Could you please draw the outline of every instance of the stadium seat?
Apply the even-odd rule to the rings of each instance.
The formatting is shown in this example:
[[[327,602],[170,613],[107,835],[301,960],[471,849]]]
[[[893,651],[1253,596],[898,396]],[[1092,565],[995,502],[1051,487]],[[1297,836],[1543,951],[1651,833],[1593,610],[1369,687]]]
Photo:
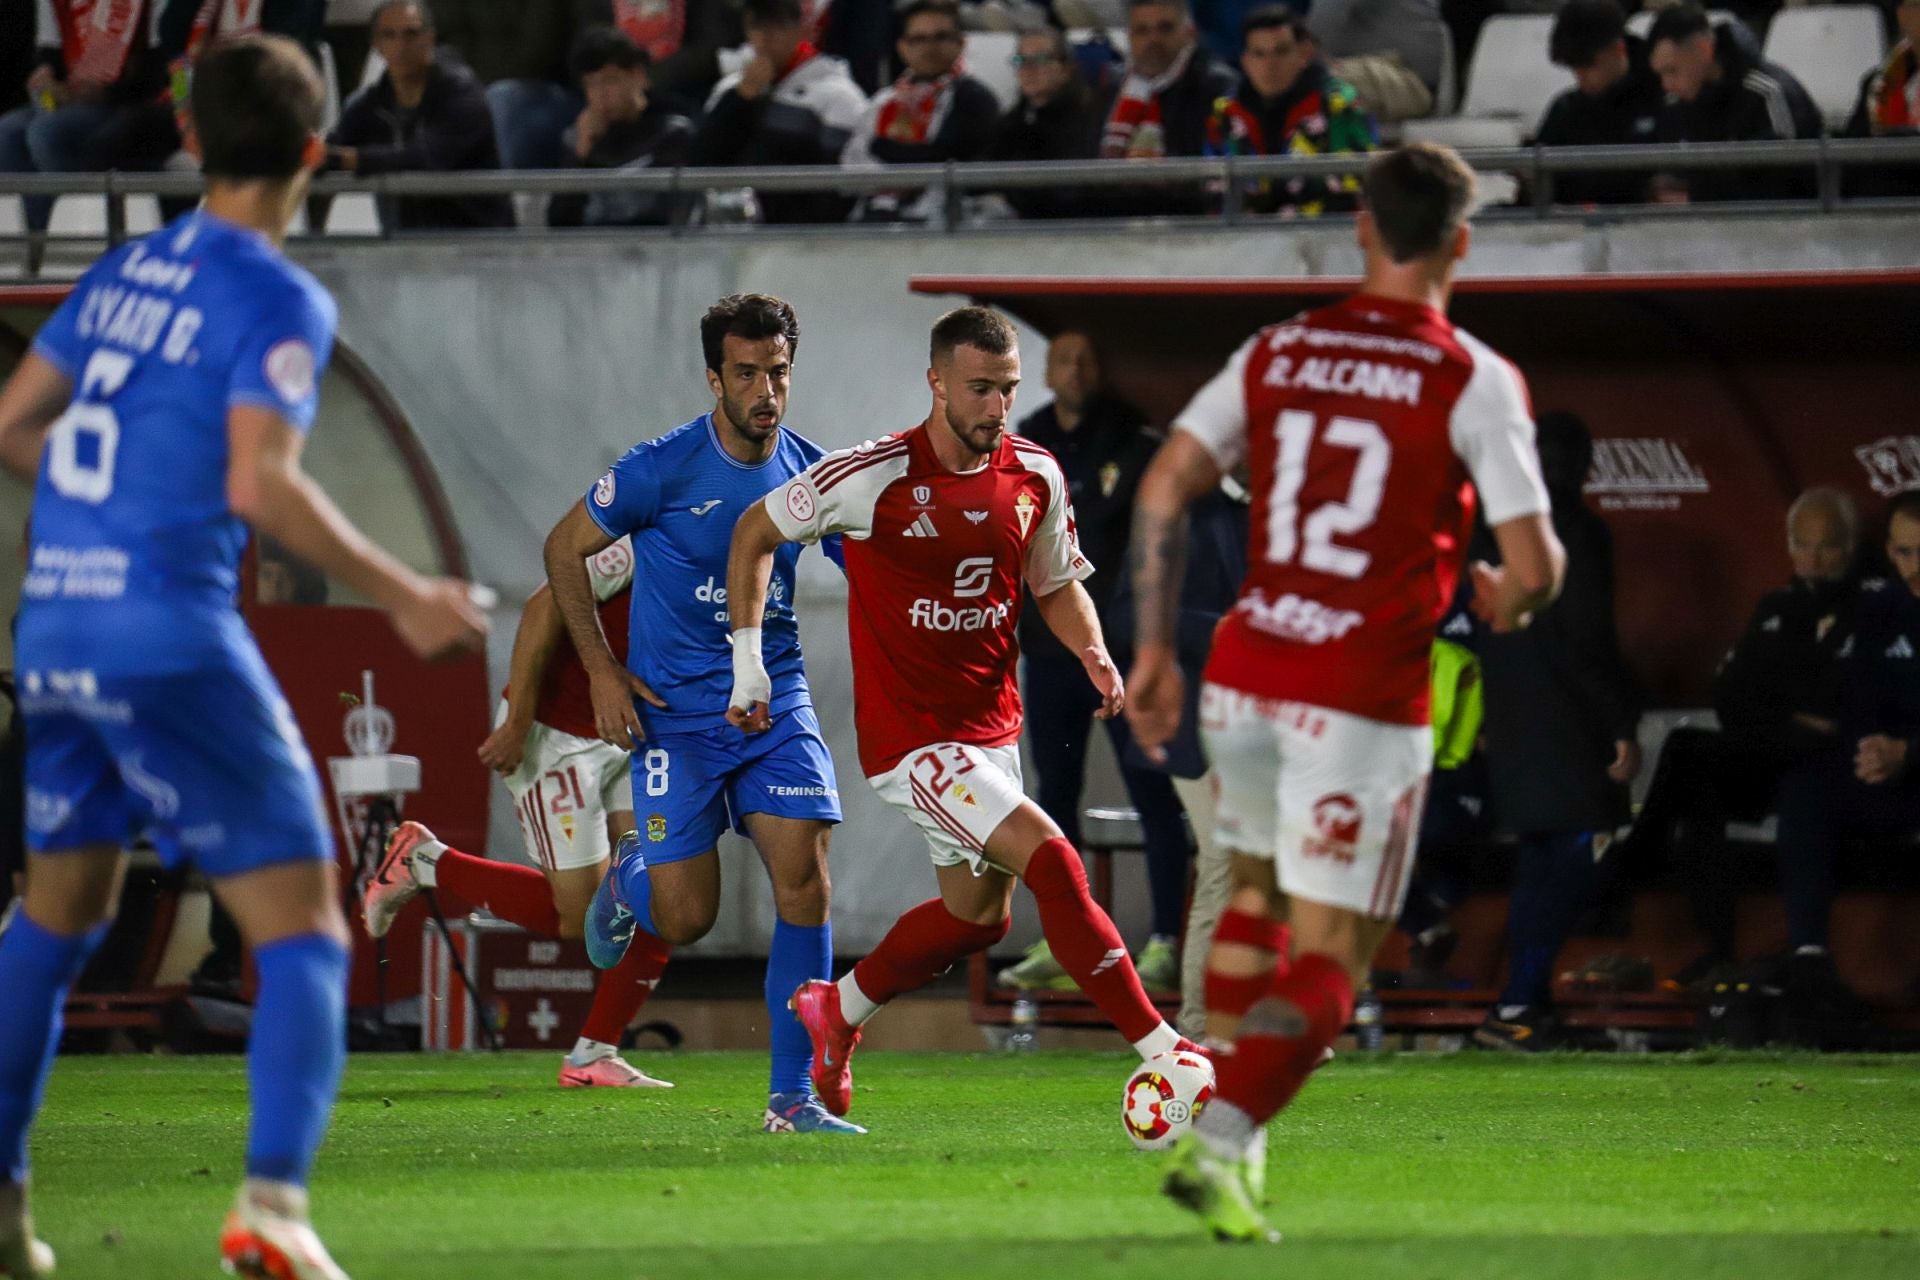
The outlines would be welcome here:
[[[1817,7],[1783,10],[1771,21],[1764,47],[1765,58],[1786,68],[1800,80],[1831,128],[1843,126],[1855,104],[1862,78],[1883,60],[1886,51],[1881,13],[1872,5],[1824,5]]]
[[[1657,11],[1653,9],[1642,9],[1630,15],[1627,20],[1626,27],[1629,34],[1639,38],[1645,39],[1657,15]],[[1736,15],[1726,10],[1710,9],[1709,18],[1714,25],[1720,25],[1736,20]]]
[[[1018,100],[1018,89],[1014,70],[1010,60],[1018,46],[1018,34],[1007,32],[972,32],[967,35],[965,62],[967,72],[992,90],[1004,111]]]
[[[328,236],[378,236],[381,230],[375,196],[364,192],[355,192],[337,196],[333,199],[325,230]]]
[[[1495,15],[1483,25],[1468,68],[1464,98],[1459,115],[1407,121],[1403,129],[1406,139],[1441,142],[1458,147],[1498,147],[1519,145],[1530,136],[1551,98],[1574,83],[1570,73],[1548,61],[1547,51],[1553,20],[1551,15]]]
[[[104,198],[98,195],[67,195],[55,200],[48,228],[49,234],[54,237],[104,237],[107,233],[107,218]]]

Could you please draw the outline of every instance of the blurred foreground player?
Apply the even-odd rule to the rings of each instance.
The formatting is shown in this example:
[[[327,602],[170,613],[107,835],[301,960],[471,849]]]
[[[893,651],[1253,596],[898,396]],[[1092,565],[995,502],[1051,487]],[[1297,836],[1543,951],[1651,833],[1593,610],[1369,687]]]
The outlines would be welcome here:
[[[526,602],[514,639],[509,676],[495,727],[478,751],[482,762],[499,774],[513,797],[530,867],[451,850],[420,822],[401,823],[363,895],[363,913],[370,935],[384,937],[401,909],[424,887],[440,887],[538,936],[572,941],[584,937],[586,912],[622,837],[635,830],[629,753],[598,738],[587,672],[571,643],[545,583]],[[585,1023],[560,1068],[558,1083],[564,1087],[673,1087],[636,1068],[618,1054],[620,1038],[658,984],[671,954],[666,942],[640,933],[616,965],[601,972]],[[634,565],[631,541],[622,538],[588,559],[587,567],[602,627],[616,656],[626,656]]]
[[[861,768],[882,798],[914,820],[929,842],[940,893],[900,918],[875,950],[837,983],[810,980],[794,993],[794,1008],[812,1038],[814,1088],[837,1115],[851,1102],[850,1056],[864,1022],[890,999],[920,987],[1006,935],[1016,878],[1032,890],[1053,956],[1144,1058],[1187,1045],[1156,1011],[1111,920],[1090,896],[1080,854],[1023,790],[1018,745],[1023,713],[1016,678],[1022,588],[1098,690],[1103,720],[1125,705],[1121,677],[1109,658],[1092,600],[1080,583],[1093,572],[1078,544],[1064,475],[1050,452],[1006,430],[1021,374],[1015,332],[1006,319],[982,307],[949,312],[933,328],[928,378],[934,405],[925,424],[827,457],[747,511],[735,529],[727,584],[734,639],[734,679],[727,719],[752,736],[767,733],[773,688],[760,656],[769,578],[785,545],[843,534]]]
[[[29,864],[25,906],[0,941],[0,1265],[15,1277],[52,1275],[52,1252],[33,1239],[26,1201],[26,1138],[58,1041],[65,993],[108,927],[131,836],[150,835],[168,862],[193,859],[252,946],[260,980],[248,1064],[252,1114],[243,1183],[220,1240],[229,1271],[276,1280],[343,1280],[309,1224],[305,1179],[326,1128],[345,1055],[346,931],[318,780],[293,718],[234,604],[248,525],[389,612],[402,639],[421,656],[480,645],[487,625],[463,583],[422,578],[368,542],[300,467],[334,333],[336,306],[315,280],[283,257],[278,246],[321,158],[322,86],[303,50],[287,39],[252,36],[214,47],[199,64],[190,96],[207,191],[204,207],[100,259],[47,324],[0,397],[0,457],[16,475],[39,478],[16,652],[28,738]]]
[[[1164,1189],[1224,1239],[1269,1238],[1247,1181],[1246,1156],[1258,1129],[1291,1099],[1351,1016],[1354,994],[1403,901],[1433,747],[1428,721],[1430,646],[1455,586],[1477,499],[1503,556],[1502,568],[1474,564],[1475,609],[1496,631],[1516,628],[1556,593],[1565,558],[1549,524],[1526,388],[1513,366],[1444,318],[1456,267],[1468,250],[1473,175],[1449,149],[1416,143],[1381,157],[1367,169],[1357,231],[1367,270],[1359,294],[1255,334],[1182,413],[1142,484],[1132,545],[1139,625],[1131,720],[1142,747],[1157,750],[1173,736],[1183,705],[1174,629],[1185,560],[1186,508],[1245,461],[1253,499],[1248,578],[1209,659],[1201,706],[1203,733],[1219,779],[1217,837],[1232,853],[1232,899],[1215,932],[1207,976],[1209,1034],[1235,1037],[1219,1061],[1216,1095],[1174,1156]],[[1282,921],[1291,921],[1291,957],[1282,953]]]

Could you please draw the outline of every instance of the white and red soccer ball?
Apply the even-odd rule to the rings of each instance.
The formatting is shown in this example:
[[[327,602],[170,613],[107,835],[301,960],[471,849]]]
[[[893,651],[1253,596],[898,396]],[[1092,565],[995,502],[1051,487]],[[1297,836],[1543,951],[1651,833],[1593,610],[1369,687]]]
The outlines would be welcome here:
[[[1186,1133],[1212,1096],[1216,1076],[1210,1061],[1198,1054],[1183,1050],[1159,1054],[1140,1065],[1128,1078],[1122,1100],[1122,1123],[1135,1148],[1149,1151],[1165,1149]]]

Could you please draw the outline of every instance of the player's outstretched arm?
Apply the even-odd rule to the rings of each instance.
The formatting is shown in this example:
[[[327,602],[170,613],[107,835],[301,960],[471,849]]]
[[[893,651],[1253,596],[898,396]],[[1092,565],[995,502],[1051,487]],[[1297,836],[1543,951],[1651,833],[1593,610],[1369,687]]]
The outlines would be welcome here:
[[[0,464],[29,483],[36,481],[47,430],[68,404],[73,391],[72,380],[55,365],[37,353],[28,352],[0,392]]]
[[[230,509],[260,533],[279,542],[294,555],[387,610],[400,637],[421,657],[441,656],[463,649],[479,649],[490,627],[469,583],[421,576],[368,539],[345,516],[299,463],[305,437],[270,408],[242,403],[228,410],[229,456],[227,495]]]
[[[1135,588],[1136,616],[1135,666],[1130,676],[1132,693],[1127,715],[1135,738],[1150,759],[1164,759],[1164,745],[1176,735],[1184,703],[1184,678],[1178,665],[1176,647],[1180,594],[1186,571],[1189,505],[1220,483],[1222,471],[1213,454],[1192,434],[1176,429],[1158,451],[1144,475],[1136,497],[1129,554],[1129,568]]]
[[[518,769],[548,668],[566,631],[549,586],[544,584],[529,597],[516,630],[510,661],[506,714],[479,747],[478,756],[488,768],[505,776]]]
[[[762,732],[770,728],[771,681],[764,665],[761,646],[761,629],[776,550],[788,540],[774,522],[763,504],[755,503],[737,522],[732,537],[728,569],[729,622],[732,628],[734,680],[727,713],[728,722],[749,733]]]
[[[1546,513],[1531,513],[1496,524],[1491,529],[1503,560],[1500,567],[1477,561],[1471,568],[1474,585],[1473,611],[1496,632],[1509,632],[1526,626],[1533,614],[1553,601],[1563,583],[1567,556]]]
[[[1102,695],[1103,702],[1096,714],[1100,719],[1109,719],[1125,710],[1127,698],[1124,681],[1107,650],[1097,612],[1091,598],[1079,581],[1072,581],[1054,591],[1034,597],[1035,604],[1052,633],[1071,651],[1079,656],[1089,678]]]
[[[646,738],[632,699],[637,696],[662,709],[667,703],[636,675],[632,674],[612,651],[601,625],[587,560],[615,541],[588,513],[583,502],[575,504],[549,534],[544,545],[544,560],[552,599],[589,677],[597,730],[602,739],[625,751]]]

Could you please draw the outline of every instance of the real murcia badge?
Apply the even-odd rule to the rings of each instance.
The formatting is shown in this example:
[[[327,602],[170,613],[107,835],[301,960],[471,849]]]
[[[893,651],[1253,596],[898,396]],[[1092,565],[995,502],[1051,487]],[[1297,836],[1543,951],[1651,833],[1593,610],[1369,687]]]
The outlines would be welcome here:
[[[1015,501],[1015,512],[1019,522],[1021,535],[1024,539],[1028,535],[1037,511],[1037,505],[1031,494],[1022,491]]]

